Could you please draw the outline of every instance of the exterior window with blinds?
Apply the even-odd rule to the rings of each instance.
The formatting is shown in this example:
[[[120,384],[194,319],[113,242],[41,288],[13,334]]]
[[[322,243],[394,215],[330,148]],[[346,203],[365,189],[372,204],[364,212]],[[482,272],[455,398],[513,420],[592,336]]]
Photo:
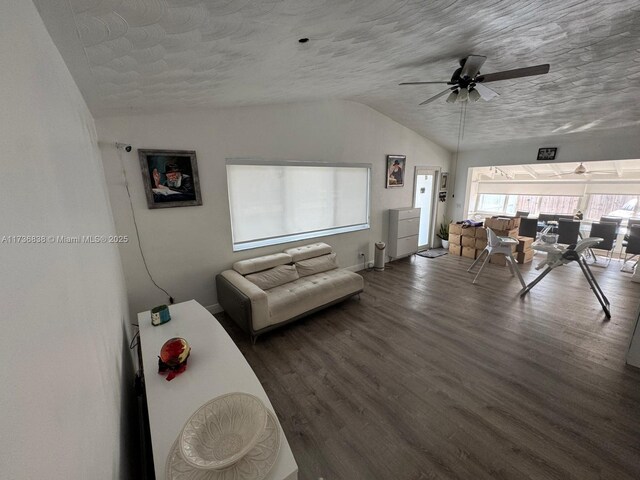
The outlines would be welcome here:
[[[244,160],[227,160],[226,167],[233,242],[233,250],[238,251],[270,245],[366,229],[370,227],[369,218],[370,164],[337,164],[294,162]]]

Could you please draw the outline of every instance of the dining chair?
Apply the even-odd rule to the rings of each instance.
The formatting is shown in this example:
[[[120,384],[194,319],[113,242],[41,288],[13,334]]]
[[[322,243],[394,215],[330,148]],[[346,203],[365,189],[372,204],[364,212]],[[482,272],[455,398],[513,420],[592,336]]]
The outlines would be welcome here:
[[[538,216],[538,225],[537,229],[539,233],[541,231],[546,227],[547,222],[554,221],[558,220],[557,219],[555,214],[541,213]]]
[[[630,218],[628,219],[627,228],[627,232],[624,237],[622,244],[622,247],[620,251],[619,258],[620,260],[622,257],[623,253],[625,253],[628,245],[628,241],[630,236],[631,230],[633,226],[640,225],[640,218]]]
[[[630,227],[629,232],[629,237],[627,241],[623,265],[622,264],[621,270],[623,270],[627,262],[640,254],[640,224],[635,224]],[[634,268],[638,263],[638,261],[635,261]],[[631,257],[627,256],[631,255]]]
[[[555,214],[541,213],[540,213],[538,217],[538,221],[543,222],[551,221],[555,221],[557,220],[557,216]]]
[[[528,237],[536,239],[537,235],[537,230],[538,220],[534,218],[521,218],[521,220],[518,234],[521,236]]]
[[[570,245],[577,244],[579,237],[581,222],[563,218],[560,217],[558,227],[558,239],[557,243],[562,244]]]
[[[602,223],[615,223],[616,225],[616,232],[618,232],[620,228],[623,218],[621,217],[607,216],[601,216],[599,222]]]
[[[589,248],[594,259],[594,265],[597,265],[598,259],[592,249],[594,248],[607,251],[607,261],[604,267],[608,266],[611,260],[615,246],[617,234],[617,224],[608,222],[602,223],[594,222],[591,227],[590,237],[601,237],[603,240]]]
[[[469,273],[486,253],[486,256],[479,270],[472,283],[475,284],[482,271],[492,255],[497,254],[501,254],[505,255],[510,270],[512,275],[516,274],[524,289],[526,287],[525,283],[513,256],[512,250],[512,246],[519,244],[519,240],[511,237],[500,237],[496,235],[491,228],[486,228],[487,234],[487,245],[478,257],[467,270]]]

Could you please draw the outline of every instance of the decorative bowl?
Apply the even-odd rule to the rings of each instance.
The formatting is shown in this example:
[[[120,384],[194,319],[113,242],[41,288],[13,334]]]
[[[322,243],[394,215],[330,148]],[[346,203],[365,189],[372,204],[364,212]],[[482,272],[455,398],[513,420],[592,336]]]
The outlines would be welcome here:
[[[261,400],[254,396],[246,393],[236,392],[217,397],[200,407],[188,420],[182,430],[179,442],[182,455],[185,461],[195,468],[205,470],[214,469],[218,470],[226,468],[237,462],[254,447],[265,430],[268,416],[267,410]]]
[[[179,337],[175,337],[166,341],[161,348],[160,359],[169,366],[174,367],[179,365],[187,359],[190,353],[190,347],[188,343],[184,338]]]

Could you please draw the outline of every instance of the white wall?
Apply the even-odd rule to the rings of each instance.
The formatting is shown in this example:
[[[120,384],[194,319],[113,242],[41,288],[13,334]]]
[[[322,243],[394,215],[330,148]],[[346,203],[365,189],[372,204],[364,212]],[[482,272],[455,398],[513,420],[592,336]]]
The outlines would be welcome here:
[[[118,232],[134,237],[135,233],[117,150],[112,146],[115,141],[132,143],[135,148],[182,149],[196,150],[204,206],[147,210],[137,151],[121,155],[125,163],[144,252],[154,279],[180,301],[194,298],[207,307],[217,304],[214,275],[228,268],[237,260],[279,251],[302,242],[233,253],[227,193],[225,158],[254,157],[311,161],[372,163],[371,230],[321,238],[335,247],[342,267],[359,264],[358,251],[364,249],[372,262],[374,241],[387,240],[388,208],[410,206],[412,202],[414,169],[416,165],[449,166],[449,152],[368,107],[352,102],[331,101],[327,102],[212,110],[96,119],[111,200]],[[142,311],[168,300],[154,287],[145,272],[137,246],[131,243],[120,246],[132,311]],[[407,174],[404,188],[384,189],[386,154],[403,154],[407,156]]]
[[[117,248],[113,245],[12,244],[0,242],[0,303],[2,311],[0,394],[0,477],[8,479],[50,479],[127,478],[126,405],[132,370],[123,332],[127,309],[123,277]],[[114,229],[92,118],[63,61],[52,42],[32,2],[6,0],[2,2],[0,54],[0,151],[2,226],[0,237],[14,235],[53,235],[110,234]]]
[[[456,167],[454,197],[449,200],[449,206],[448,215],[455,221],[463,220],[464,212],[465,198],[468,191],[468,172],[470,167],[531,164],[536,163],[538,147],[558,147],[556,162],[573,162],[636,159],[640,158],[640,136],[637,129],[618,130],[614,129],[594,132],[586,132],[556,136],[534,140],[513,141],[483,149],[479,149],[460,152]]]

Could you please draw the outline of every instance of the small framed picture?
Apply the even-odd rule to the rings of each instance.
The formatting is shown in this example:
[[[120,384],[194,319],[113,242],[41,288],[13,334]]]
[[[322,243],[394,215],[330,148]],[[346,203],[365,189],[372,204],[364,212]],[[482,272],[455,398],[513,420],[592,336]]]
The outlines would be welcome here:
[[[537,160],[555,160],[557,152],[557,147],[546,147],[544,148],[540,148],[538,151]]]
[[[404,180],[406,161],[406,156],[400,155],[387,155],[386,167],[387,165],[386,174],[386,188],[404,187]]]
[[[446,192],[448,188],[448,181],[449,173],[447,172],[443,172],[441,173],[440,182],[440,191],[442,192]]]
[[[148,206],[151,209],[202,205],[196,157],[196,151],[176,150],[159,150],[139,149],[138,152]]]

